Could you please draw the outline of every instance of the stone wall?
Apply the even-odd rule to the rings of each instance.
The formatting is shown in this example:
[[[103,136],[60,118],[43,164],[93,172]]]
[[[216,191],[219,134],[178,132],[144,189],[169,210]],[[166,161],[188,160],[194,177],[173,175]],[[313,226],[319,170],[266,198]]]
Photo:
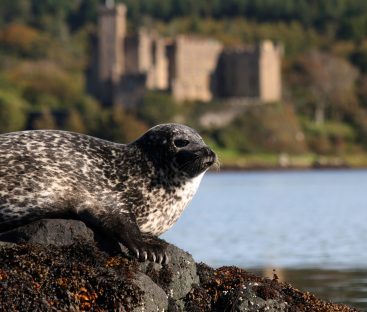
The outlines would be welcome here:
[[[227,49],[224,50],[219,59],[215,74],[215,82],[213,91],[218,97],[225,98],[248,98],[257,99],[264,102],[277,101],[281,99],[281,48],[269,41],[264,41],[255,46]]]
[[[125,74],[136,74],[140,71],[138,69],[139,67],[138,51],[139,41],[139,37],[135,36],[127,36],[125,39],[125,45],[124,49],[125,57]]]
[[[147,88],[155,90],[168,90],[168,60],[166,51],[167,47],[165,39],[157,38],[152,42],[151,50],[152,54],[152,64],[150,68],[147,72]]]
[[[171,69],[170,71],[171,91],[174,97],[179,101],[186,100],[195,100],[208,101],[212,99],[211,85],[212,73],[214,72],[222,46],[219,42],[209,39],[201,39],[180,35],[174,39],[172,54],[169,61]]]
[[[225,98],[247,97],[252,98],[259,97],[259,73],[258,69],[259,65],[259,60],[255,51],[255,48],[245,48],[227,49],[221,54],[215,74],[216,75],[214,91],[218,97]]]
[[[166,44],[164,39],[141,28],[137,35],[127,37],[125,41],[125,53],[126,57],[125,62],[126,74],[144,74],[147,76],[146,83],[146,88],[153,90],[166,90],[168,87],[168,63],[166,55]]]

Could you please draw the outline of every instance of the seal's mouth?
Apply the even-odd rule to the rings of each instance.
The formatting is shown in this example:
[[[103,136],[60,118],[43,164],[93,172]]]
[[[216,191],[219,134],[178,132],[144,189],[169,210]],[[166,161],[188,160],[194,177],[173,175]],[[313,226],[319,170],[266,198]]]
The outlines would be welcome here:
[[[194,177],[201,173],[205,171],[210,167],[217,162],[217,158],[215,153],[208,147],[205,146],[195,151],[181,151],[176,154],[175,161],[177,166],[180,171],[184,172],[190,176],[190,177]]]
[[[216,154],[208,147],[205,147],[199,151],[201,165],[199,171],[201,172],[206,170],[216,163],[217,159]]]
[[[216,161],[216,155],[211,150],[212,154],[208,156],[206,156],[202,159],[203,165],[203,166],[208,168],[212,166]]]

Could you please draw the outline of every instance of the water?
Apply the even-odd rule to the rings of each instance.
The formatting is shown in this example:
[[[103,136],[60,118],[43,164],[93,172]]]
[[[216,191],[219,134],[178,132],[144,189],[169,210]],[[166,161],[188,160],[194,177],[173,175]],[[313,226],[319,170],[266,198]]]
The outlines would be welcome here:
[[[276,268],[278,274],[298,288],[316,293],[319,297],[349,304],[367,310],[367,170],[362,170],[340,171],[268,172],[249,172],[206,174],[195,198],[174,227],[162,237],[190,252],[197,261],[202,261],[214,266],[233,265],[260,272],[267,276],[270,269]]]

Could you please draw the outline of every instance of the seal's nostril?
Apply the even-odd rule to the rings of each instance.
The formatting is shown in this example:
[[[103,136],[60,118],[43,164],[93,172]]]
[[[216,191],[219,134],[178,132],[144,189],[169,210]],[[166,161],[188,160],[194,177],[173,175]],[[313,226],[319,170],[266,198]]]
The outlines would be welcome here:
[[[208,147],[205,147],[204,150],[204,155],[210,157],[211,157],[215,156],[214,152]]]
[[[205,150],[205,164],[208,168],[209,167],[215,163],[216,159],[216,154],[208,147],[206,147]]]
[[[209,148],[208,147],[207,152],[209,154],[207,154],[209,158],[213,160],[213,163],[216,159],[216,154]]]

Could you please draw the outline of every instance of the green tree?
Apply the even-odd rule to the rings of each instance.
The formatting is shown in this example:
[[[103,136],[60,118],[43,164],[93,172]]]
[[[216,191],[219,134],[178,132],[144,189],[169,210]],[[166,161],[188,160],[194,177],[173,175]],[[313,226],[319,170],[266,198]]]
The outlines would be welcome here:
[[[318,50],[314,50],[302,56],[298,65],[301,67],[299,83],[304,83],[313,97],[313,101],[315,106],[315,123],[322,124],[325,119],[326,110],[332,111],[336,115],[344,110],[349,105],[354,105],[356,100],[355,95],[355,87],[358,76],[358,70],[346,60]]]
[[[234,149],[244,153],[261,152],[284,152],[297,154],[307,151],[307,147],[304,141],[302,131],[298,119],[293,110],[292,106],[278,103],[249,108],[248,111],[241,114],[230,124],[225,127],[215,130],[213,135],[219,146],[226,148]]]
[[[22,99],[17,93],[9,91],[1,90],[0,88],[0,132],[5,133],[3,132],[8,132],[22,130],[25,128],[27,117],[27,102]]]
[[[365,41],[364,44],[359,45],[358,48],[353,51],[350,56],[350,61],[356,66],[357,66],[360,71],[365,74],[366,72],[367,74],[367,45]]]
[[[57,126],[54,118],[51,111],[49,109],[45,108],[40,112],[39,116],[35,117],[32,123],[32,129],[57,129]]]
[[[161,123],[166,123],[172,121],[174,117],[178,110],[177,105],[173,99],[170,95],[158,92],[147,92],[144,97],[142,101],[139,105],[137,113],[139,117],[151,126]]]
[[[28,22],[32,16],[31,11],[31,5],[30,1],[20,0],[2,0],[0,3],[0,28],[6,24],[16,22]]]
[[[117,142],[128,143],[132,141],[141,135],[147,130],[147,126],[143,122],[139,120],[133,115],[127,112],[120,106],[116,106],[111,110],[105,111],[103,123],[103,133],[102,137]]]
[[[21,24],[17,24],[13,23],[4,28],[0,33],[0,45],[1,49],[6,51],[6,52],[24,57],[39,57],[44,55],[42,51],[40,51],[39,46],[43,39],[39,31],[31,27]]]
[[[340,38],[349,40],[351,39],[357,41],[361,41],[365,36],[367,32],[367,16],[361,16],[359,17],[347,18],[341,22],[339,27],[338,34]]]
[[[84,80],[81,72],[77,73],[78,74],[71,72],[57,64],[48,60],[44,60],[40,61],[27,61],[21,62],[16,66],[12,68],[8,71],[9,80],[20,87],[23,91],[24,96],[27,100],[27,101],[36,105],[42,104],[41,97],[48,95],[58,100],[59,105],[67,107],[73,106],[84,92]]]
[[[103,114],[101,106],[95,99],[90,96],[85,95],[77,103],[75,107],[79,113],[87,132],[93,135],[101,135],[100,130],[101,125],[103,118]]]
[[[73,109],[68,110],[68,114],[63,128],[66,130],[81,133],[86,133],[86,127],[82,118],[80,114],[77,110]]]

